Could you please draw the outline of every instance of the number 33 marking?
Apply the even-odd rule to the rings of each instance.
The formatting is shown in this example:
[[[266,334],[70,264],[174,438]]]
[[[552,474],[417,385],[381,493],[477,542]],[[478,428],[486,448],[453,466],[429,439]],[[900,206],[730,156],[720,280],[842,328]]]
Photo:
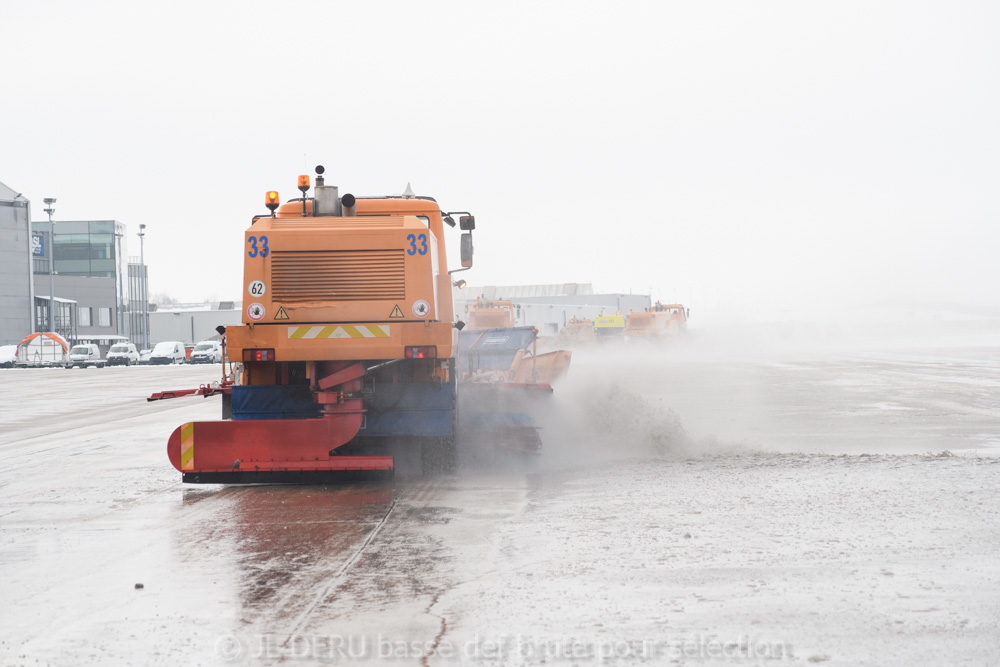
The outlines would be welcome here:
[[[251,248],[248,252],[248,256],[252,258],[259,256],[263,258],[268,256],[269,252],[267,236],[260,236],[259,239],[260,245],[258,248],[258,237],[254,236],[247,237]]]
[[[427,242],[427,238],[426,234],[422,234],[416,235],[411,233],[406,237],[410,244],[410,246],[406,251],[408,255],[414,255],[416,254],[425,255],[428,249]],[[420,244],[419,248],[417,244],[418,240]]]

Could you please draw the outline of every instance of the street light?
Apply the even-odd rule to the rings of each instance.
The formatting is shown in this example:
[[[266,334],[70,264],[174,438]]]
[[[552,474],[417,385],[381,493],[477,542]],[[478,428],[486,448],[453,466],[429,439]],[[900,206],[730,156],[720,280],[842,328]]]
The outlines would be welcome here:
[[[142,303],[142,338],[143,342],[142,346],[143,350],[148,348],[148,322],[147,299],[146,272],[146,268],[144,262],[144,248],[145,224],[139,224],[140,231],[138,235],[140,239],[140,259]]]
[[[56,332],[54,315],[55,311],[54,282],[54,222],[53,220],[54,206],[57,200],[54,198],[44,198],[43,200],[46,207],[44,210],[48,215],[50,226],[49,256],[50,262],[50,301],[49,324],[49,330],[54,333]]]
[[[122,246],[123,233],[117,222],[114,225],[114,235],[116,243],[115,272],[118,278],[118,283],[117,287],[118,291],[117,307],[118,313],[118,334],[123,336],[126,330],[125,309],[125,294],[123,286],[122,263],[123,265]]]

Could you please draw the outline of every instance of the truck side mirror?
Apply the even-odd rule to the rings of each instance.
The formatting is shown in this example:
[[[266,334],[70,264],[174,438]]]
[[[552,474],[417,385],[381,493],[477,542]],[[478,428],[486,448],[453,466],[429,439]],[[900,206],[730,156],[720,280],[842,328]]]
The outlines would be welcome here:
[[[459,221],[460,229],[463,231],[473,231],[475,228],[475,220],[474,216],[468,215],[470,216],[460,216]]]
[[[461,235],[460,243],[461,259],[461,263],[463,267],[468,268],[473,265],[473,249],[472,232],[466,232]]]

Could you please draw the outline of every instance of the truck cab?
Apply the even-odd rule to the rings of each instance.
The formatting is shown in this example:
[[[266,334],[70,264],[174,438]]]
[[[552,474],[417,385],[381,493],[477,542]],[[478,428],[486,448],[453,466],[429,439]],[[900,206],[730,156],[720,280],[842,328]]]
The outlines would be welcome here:
[[[503,300],[488,300],[481,297],[469,307],[469,319],[466,327],[471,330],[478,330],[500,328],[511,328],[515,326],[516,315],[515,306],[511,301]]]
[[[625,328],[625,318],[621,315],[616,313],[615,315],[608,315],[600,314],[594,320],[594,331],[596,339],[600,342],[604,342],[619,341],[623,339]]]

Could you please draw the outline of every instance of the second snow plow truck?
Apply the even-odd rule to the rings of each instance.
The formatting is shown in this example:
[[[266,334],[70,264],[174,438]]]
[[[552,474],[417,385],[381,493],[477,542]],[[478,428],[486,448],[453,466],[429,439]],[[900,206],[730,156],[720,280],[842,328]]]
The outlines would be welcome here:
[[[424,469],[451,466],[458,427],[456,337],[463,324],[455,321],[445,241],[445,226],[461,226],[461,266],[472,267],[474,217],[466,212],[443,212],[433,198],[411,195],[360,198],[326,184],[319,166],[313,196],[308,198],[309,176],[298,177],[302,197],[280,205],[277,192],[267,192],[266,204],[272,213],[255,218],[244,234],[243,322],[224,331],[229,360],[240,364],[236,377],[213,388],[161,394],[152,398],[194,393],[224,393],[224,415],[231,409],[232,420],[185,423],[169,437],[168,456],[187,482],[222,483],[326,481],[340,473],[377,478],[391,476],[399,463]]]

